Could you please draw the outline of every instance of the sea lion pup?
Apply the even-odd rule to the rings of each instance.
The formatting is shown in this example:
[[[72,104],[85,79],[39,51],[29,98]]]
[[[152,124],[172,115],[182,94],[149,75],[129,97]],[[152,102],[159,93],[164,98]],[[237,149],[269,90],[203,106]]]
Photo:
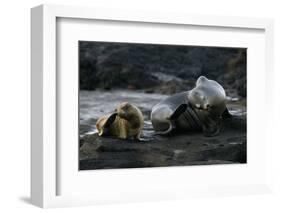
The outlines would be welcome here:
[[[222,86],[214,80],[210,80],[203,76],[200,76],[196,82],[196,86],[192,90],[172,95],[159,103],[152,108],[151,117],[152,124],[156,134],[169,134],[174,129],[178,129],[186,131],[203,130],[204,136],[215,136],[220,132],[222,115],[228,117],[230,115],[226,107],[226,95]]]
[[[99,136],[107,135],[111,136],[115,136],[121,139],[126,139],[131,138],[140,140],[141,131],[143,127],[144,123],[142,112],[139,109],[139,108],[127,102],[122,102],[117,108],[114,113],[110,114],[111,115],[106,115],[98,119],[96,126]]]

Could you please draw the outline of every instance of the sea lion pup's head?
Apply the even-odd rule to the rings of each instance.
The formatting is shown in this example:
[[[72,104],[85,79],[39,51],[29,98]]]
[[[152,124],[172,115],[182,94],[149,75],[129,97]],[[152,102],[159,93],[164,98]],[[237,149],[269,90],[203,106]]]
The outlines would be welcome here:
[[[116,110],[118,115],[118,116],[126,120],[131,120],[137,118],[143,117],[141,112],[137,107],[132,104],[127,102],[122,102],[124,103],[119,104]]]
[[[139,129],[139,131],[142,129],[144,121],[143,115],[139,108],[127,102],[124,102],[119,105],[118,106],[116,110],[119,117],[128,121],[129,122],[131,127],[135,129]]]
[[[196,87],[189,92],[188,95],[188,100],[194,108],[208,112],[209,112],[215,115],[219,115],[222,114],[225,109],[226,97],[225,92],[222,86],[218,83],[216,81],[210,80],[203,76],[200,76],[197,81],[196,83]]]

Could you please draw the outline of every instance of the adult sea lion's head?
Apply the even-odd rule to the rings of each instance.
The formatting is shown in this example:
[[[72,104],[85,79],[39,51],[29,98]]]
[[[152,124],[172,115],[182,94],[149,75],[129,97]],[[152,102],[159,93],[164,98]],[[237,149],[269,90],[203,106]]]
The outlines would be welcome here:
[[[226,97],[225,92],[222,86],[218,83],[216,81],[207,79],[205,76],[201,76],[197,79],[196,86],[196,87],[191,90],[188,94],[188,100],[190,104],[191,104],[193,108],[207,112],[217,115],[221,115],[225,109],[226,105]]]

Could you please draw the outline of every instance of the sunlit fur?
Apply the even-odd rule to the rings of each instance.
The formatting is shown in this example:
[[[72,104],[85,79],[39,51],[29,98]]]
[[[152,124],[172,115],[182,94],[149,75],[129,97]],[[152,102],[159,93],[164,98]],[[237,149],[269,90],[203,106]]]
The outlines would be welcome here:
[[[96,124],[97,129],[100,136],[105,135],[115,136],[122,139],[134,138],[135,139],[140,139],[140,137],[144,122],[143,120],[143,116],[140,110],[135,106],[134,105],[127,102],[124,102],[119,105],[118,106],[116,110],[117,114],[116,118],[112,124],[105,128],[104,126],[106,122],[110,115],[106,115],[98,119],[97,123]]]
[[[156,134],[167,135],[174,129],[180,129],[189,132],[198,129],[202,129],[205,136],[214,136],[220,133],[221,125],[221,120],[223,112],[226,110],[226,95],[222,86],[214,80],[210,80],[203,76],[200,76],[196,82],[196,86],[192,90],[175,94],[163,100],[154,106],[153,106],[151,114],[151,121]],[[184,107],[186,104],[186,109],[180,114],[174,114],[179,107]]]
[[[203,76],[202,76],[197,80],[196,85],[196,87],[189,92],[188,97],[189,102],[191,103],[193,107],[197,109],[206,111],[212,114],[212,115],[216,115],[218,116],[222,114],[225,109],[226,103],[226,97],[225,92],[222,86],[218,83],[216,81],[210,80]]]

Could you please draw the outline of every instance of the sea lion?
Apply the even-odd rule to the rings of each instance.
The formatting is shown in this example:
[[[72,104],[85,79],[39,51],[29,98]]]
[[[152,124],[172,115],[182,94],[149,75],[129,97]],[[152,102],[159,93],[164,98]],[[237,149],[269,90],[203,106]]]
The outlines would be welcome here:
[[[226,107],[226,95],[222,86],[214,80],[210,80],[203,76],[200,76],[196,82],[196,86],[192,90],[175,94],[160,102],[152,108],[151,117],[152,124],[156,134],[169,134],[174,129],[178,129],[186,131],[203,130],[204,136],[215,136],[220,132],[222,116],[230,116],[230,115]]]
[[[143,116],[139,108],[127,102],[122,102],[112,114],[106,115],[99,118],[96,124],[96,127],[98,131],[99,136],[107,135],[114,136],[115,136],[121,139],[125,139],[132,138],[140,140],[141,131],[143,127],[144,123]]]

